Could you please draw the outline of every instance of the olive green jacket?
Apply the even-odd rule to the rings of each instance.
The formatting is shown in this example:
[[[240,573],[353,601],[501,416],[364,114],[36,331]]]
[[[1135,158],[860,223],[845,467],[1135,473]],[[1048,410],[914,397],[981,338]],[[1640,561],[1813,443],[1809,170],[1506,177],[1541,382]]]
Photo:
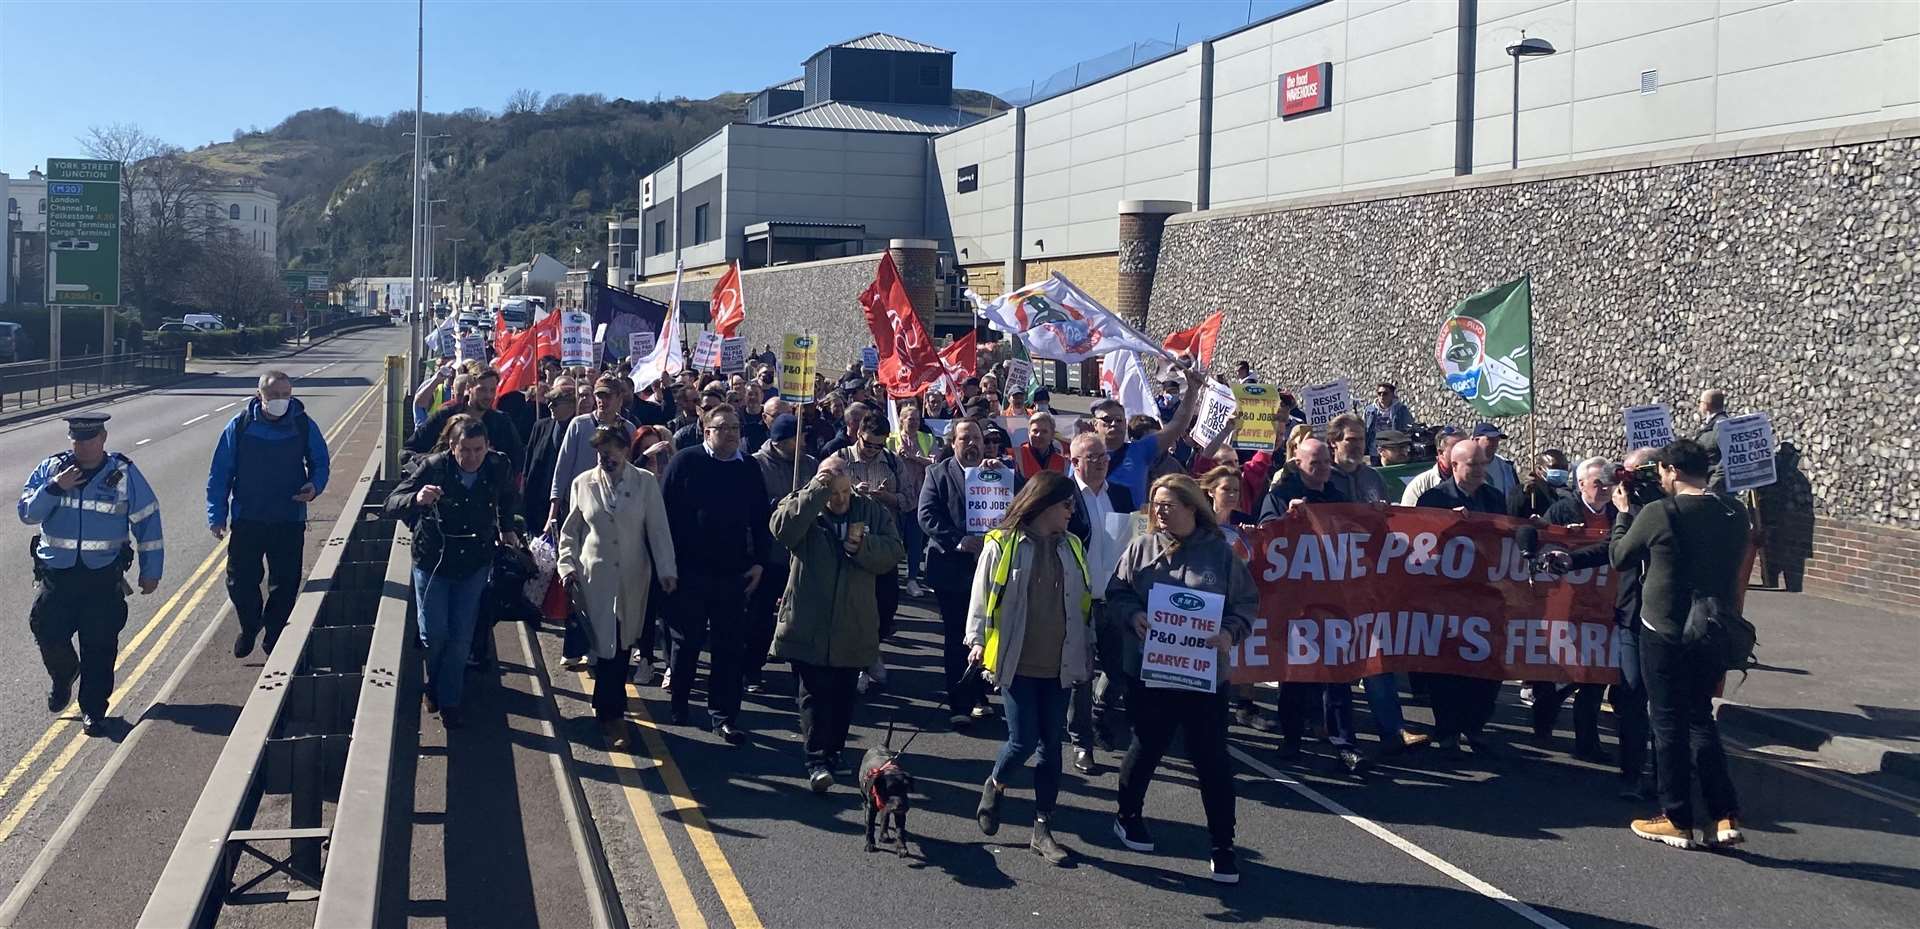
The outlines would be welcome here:
[[[828,485],[814,480],[780,502],[769,522],[774,538],[792,553],[789,579],[781,605],[771,653],[774,658],[836,668],[866,668],[879,657],[880,620],[876,594],[876,577],[893,574],[905,551],[894,514],[880,503],[855,494],[847,518],[867,524],[864,537],[854,556],[846,555],[840,536],[825,519]]]

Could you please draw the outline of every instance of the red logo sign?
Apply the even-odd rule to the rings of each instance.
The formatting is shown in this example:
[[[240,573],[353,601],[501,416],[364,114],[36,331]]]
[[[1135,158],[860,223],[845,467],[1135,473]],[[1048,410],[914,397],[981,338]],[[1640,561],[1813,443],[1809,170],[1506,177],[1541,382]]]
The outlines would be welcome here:
[[[1332,102],[1330,82],[1331,72],[1331,62],[1325,62],[1287,72],[1280,78],[1280,116],[1287,118],[1330,109]]]

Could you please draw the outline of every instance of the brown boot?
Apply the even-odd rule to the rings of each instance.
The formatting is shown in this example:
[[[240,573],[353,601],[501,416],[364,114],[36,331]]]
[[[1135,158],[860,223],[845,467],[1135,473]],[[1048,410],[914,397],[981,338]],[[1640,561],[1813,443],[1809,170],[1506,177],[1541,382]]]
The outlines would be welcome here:
[[[1737,817],[1730,816],[1717,819],[1710,834],[1710,844],[1716,847],[1730,847],[1742,844],[1746,841],[1744,834],[1739,827]]]
[[[1635,819],[1630,826],[1632,832],[1637,836],[1684,850],[1691,850],[1699,847],[1690,829],[1682,829],[1673,824],[1665,814],[1659,814],[1647,819]]]

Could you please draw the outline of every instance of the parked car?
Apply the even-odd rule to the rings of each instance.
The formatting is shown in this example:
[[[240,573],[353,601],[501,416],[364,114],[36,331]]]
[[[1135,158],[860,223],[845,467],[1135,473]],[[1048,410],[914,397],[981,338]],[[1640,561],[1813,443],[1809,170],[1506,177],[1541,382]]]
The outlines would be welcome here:
[[[221,330],[226,328],[223,322],[218,316],[211,314],[197,314],[189,313],[182,316],[182,321],[203,330]]]
[[[199,327],[181,321],[169,321],[162,324],[154,331],[163,333],[171,332],[196,333],[206,331]]]

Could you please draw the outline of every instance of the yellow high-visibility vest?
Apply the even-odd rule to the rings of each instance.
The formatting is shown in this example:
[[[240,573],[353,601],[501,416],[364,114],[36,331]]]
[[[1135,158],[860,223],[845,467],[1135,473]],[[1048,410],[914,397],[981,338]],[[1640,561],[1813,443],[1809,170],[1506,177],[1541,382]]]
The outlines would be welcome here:
[[[1003,593],[1008,583],[1018,543],[1023,536],[1017,529],[997,529],[989,532],[985,538],[1000,547],[1004,553],[994,568],[987,604],[987,624],[983,649],[986,671],[997,674],[1000,652],[998,615]],[[1082,620],[1090,627],[1092,605],[1091,586],[1083,545],[1077,536],[1068,533],[1066,537],[1083,578],[1083,591],[1081,601]],[[1049,551],[1047,557],[1055,557],[1054,553]]]

